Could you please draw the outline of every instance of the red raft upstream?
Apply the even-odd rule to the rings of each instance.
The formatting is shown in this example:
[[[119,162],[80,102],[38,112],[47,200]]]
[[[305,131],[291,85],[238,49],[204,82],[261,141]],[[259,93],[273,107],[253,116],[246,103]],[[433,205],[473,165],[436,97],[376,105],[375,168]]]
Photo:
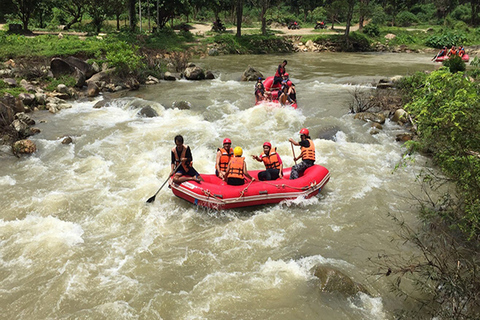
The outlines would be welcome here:
[[[448,56],[444,56],[446,55],[435,58],[434,62],[443,62],[445,60],[451,58]],[[464,62],[468,62],[469,60],[469,56],[468,54],[464,54],[462,57],[462,59]]]
[[[266,78],[263,82],[263,83],[265,90],[271,92],[271,101],[266,100],[262,101],[256,101],[256,105],[263,103],[271,103],[280,106],[280,102],[278,100],[278,93],[281,88],[281,84],[276,82],[275,86],[272,86],[274,77],[272,76],[271,76]],[[287,104],[287,106],[290,106],[296,109],[297,109],[297,103],[293,103],[295,104]]]
[[[330,175],[329,170],[318,164],[306,169],[303,176],[294,180],[289,180],[291,168],[284,169],[284,178],[271,181],[253,181],[248,180],[244,185],[238,186],[233,186],[229,185],[214,174],[203,174],[201,175],[204,180],[200,183],[193,181],[189,181],[178,184],[173,183],[172,179],[169,180],[169,184],[174,194],[179,197],[187,201],[199,206],[211,208],[219,210],[243,207],[278,203],[284,200],[302,197],[309,198],[318,194],[325,184],[329,181]],[[249,174],[256,179],[258,179],[258,173],[263,170],[249,170]]]

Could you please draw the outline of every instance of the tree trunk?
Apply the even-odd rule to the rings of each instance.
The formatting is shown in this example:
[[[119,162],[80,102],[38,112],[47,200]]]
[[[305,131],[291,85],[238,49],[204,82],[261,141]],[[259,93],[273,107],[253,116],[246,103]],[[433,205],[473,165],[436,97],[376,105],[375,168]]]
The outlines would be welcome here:
[[[116,15],[117,29],[118,32],[120,29],[120,15],[117,11]]]
[[[267,10],[266,6],[264,5],[262,8],[261,13],[261,17],[260,15],[261,21],[262,22],[261,29],[262,35],[266,35],[266,21],[265,14]]]
[[[236,35],[237,37],[241,37],[241,28],[243,12],[243,0],[237,0],[237,30]]]
[[[150,0],[147,0],[147,9],[148,25],[148,31],[151,32],[150,16],[150,3],[149,5]]]
[[[140,28],[140,32],[142,32],[142,11],[141,4],[141,0],[139,0],[139,16]]]
[[[129,0],[129,19],[130,29],[132,32],[135,31],[136,25],[136,0]]]

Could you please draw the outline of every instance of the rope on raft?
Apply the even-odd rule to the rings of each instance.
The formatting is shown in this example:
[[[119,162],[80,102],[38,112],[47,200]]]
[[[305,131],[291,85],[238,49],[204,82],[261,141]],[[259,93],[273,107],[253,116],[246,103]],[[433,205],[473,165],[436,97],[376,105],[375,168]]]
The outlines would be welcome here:
[[[266,184],[268,184],[274,186],[278,188],[283,188],[287,187],[292,189],[301,190],[307,190],[312,188],[317,184],[316,181],[313,181],[309,186],[299,187],[294,187],[289,185],[283,184],[277,184],[271,183],[264,181],[260,181]]]

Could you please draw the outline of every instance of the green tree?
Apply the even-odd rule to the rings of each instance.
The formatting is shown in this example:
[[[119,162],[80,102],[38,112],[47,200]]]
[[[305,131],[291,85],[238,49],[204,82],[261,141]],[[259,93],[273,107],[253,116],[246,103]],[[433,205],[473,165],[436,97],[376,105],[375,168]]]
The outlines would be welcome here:
[[[334,29],[334,25],[338,20],[340,15],[343,11],[347,4],[346,5],[346,0],[335,0],[325,6],[326,11],[328,16],[331,23],[332,24],[331,29]]]
[[[88,0],[77,0],[73,1],[67,0],[57,0],[57,7],[61,9],[65,12],[70,16],[70,20],[65,24],[65,29],[70,29],[74,23],[78,23],[82,21],[83,15],[86,10],[88,4]]]
[[[43,1],[39,0],[13,0],[13,3],[16,7],[16,14],[22,22],[23,28],[23,30],[27,31],[28,29],[29,22],[36,9],[40,4]]]

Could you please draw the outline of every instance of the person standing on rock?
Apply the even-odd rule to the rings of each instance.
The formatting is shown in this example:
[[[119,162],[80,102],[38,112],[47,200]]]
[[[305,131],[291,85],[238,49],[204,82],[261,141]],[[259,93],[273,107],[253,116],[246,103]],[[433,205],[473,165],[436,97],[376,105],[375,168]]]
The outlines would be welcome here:
[[[179,184],[183,182],[192,180],[198,182],[204,181],[203,179],[196,170],[192,166],[193,157],[189,146],[183,144],[184,140],[182,135],[178,135],[173,139],[176,145],[171,151],[171,172],[170,176],[174,175],[173,176],[173,183]]]
[[[296,179],[303,175],[304,171],[308,168],[314,165],[315,159],[315,147],[313,142],[309,134],[309,130],[305,128],[300,130],[300,135],[301,141],[297,142],[290,138],[289,140],[293,145],[301,147],[301,153],[298,157],[294,158],[295,162],[301,158],[302,162],[293,166],[290,175],[290,179]]]
[[[287,64],[287,60],[284,60],[278,67],[276,72],[274,76],[274,79],[272,85],[273,86],[278,83],[281,83],[283,79],[283,75],[284,75],[286,71],[285,68]]]

